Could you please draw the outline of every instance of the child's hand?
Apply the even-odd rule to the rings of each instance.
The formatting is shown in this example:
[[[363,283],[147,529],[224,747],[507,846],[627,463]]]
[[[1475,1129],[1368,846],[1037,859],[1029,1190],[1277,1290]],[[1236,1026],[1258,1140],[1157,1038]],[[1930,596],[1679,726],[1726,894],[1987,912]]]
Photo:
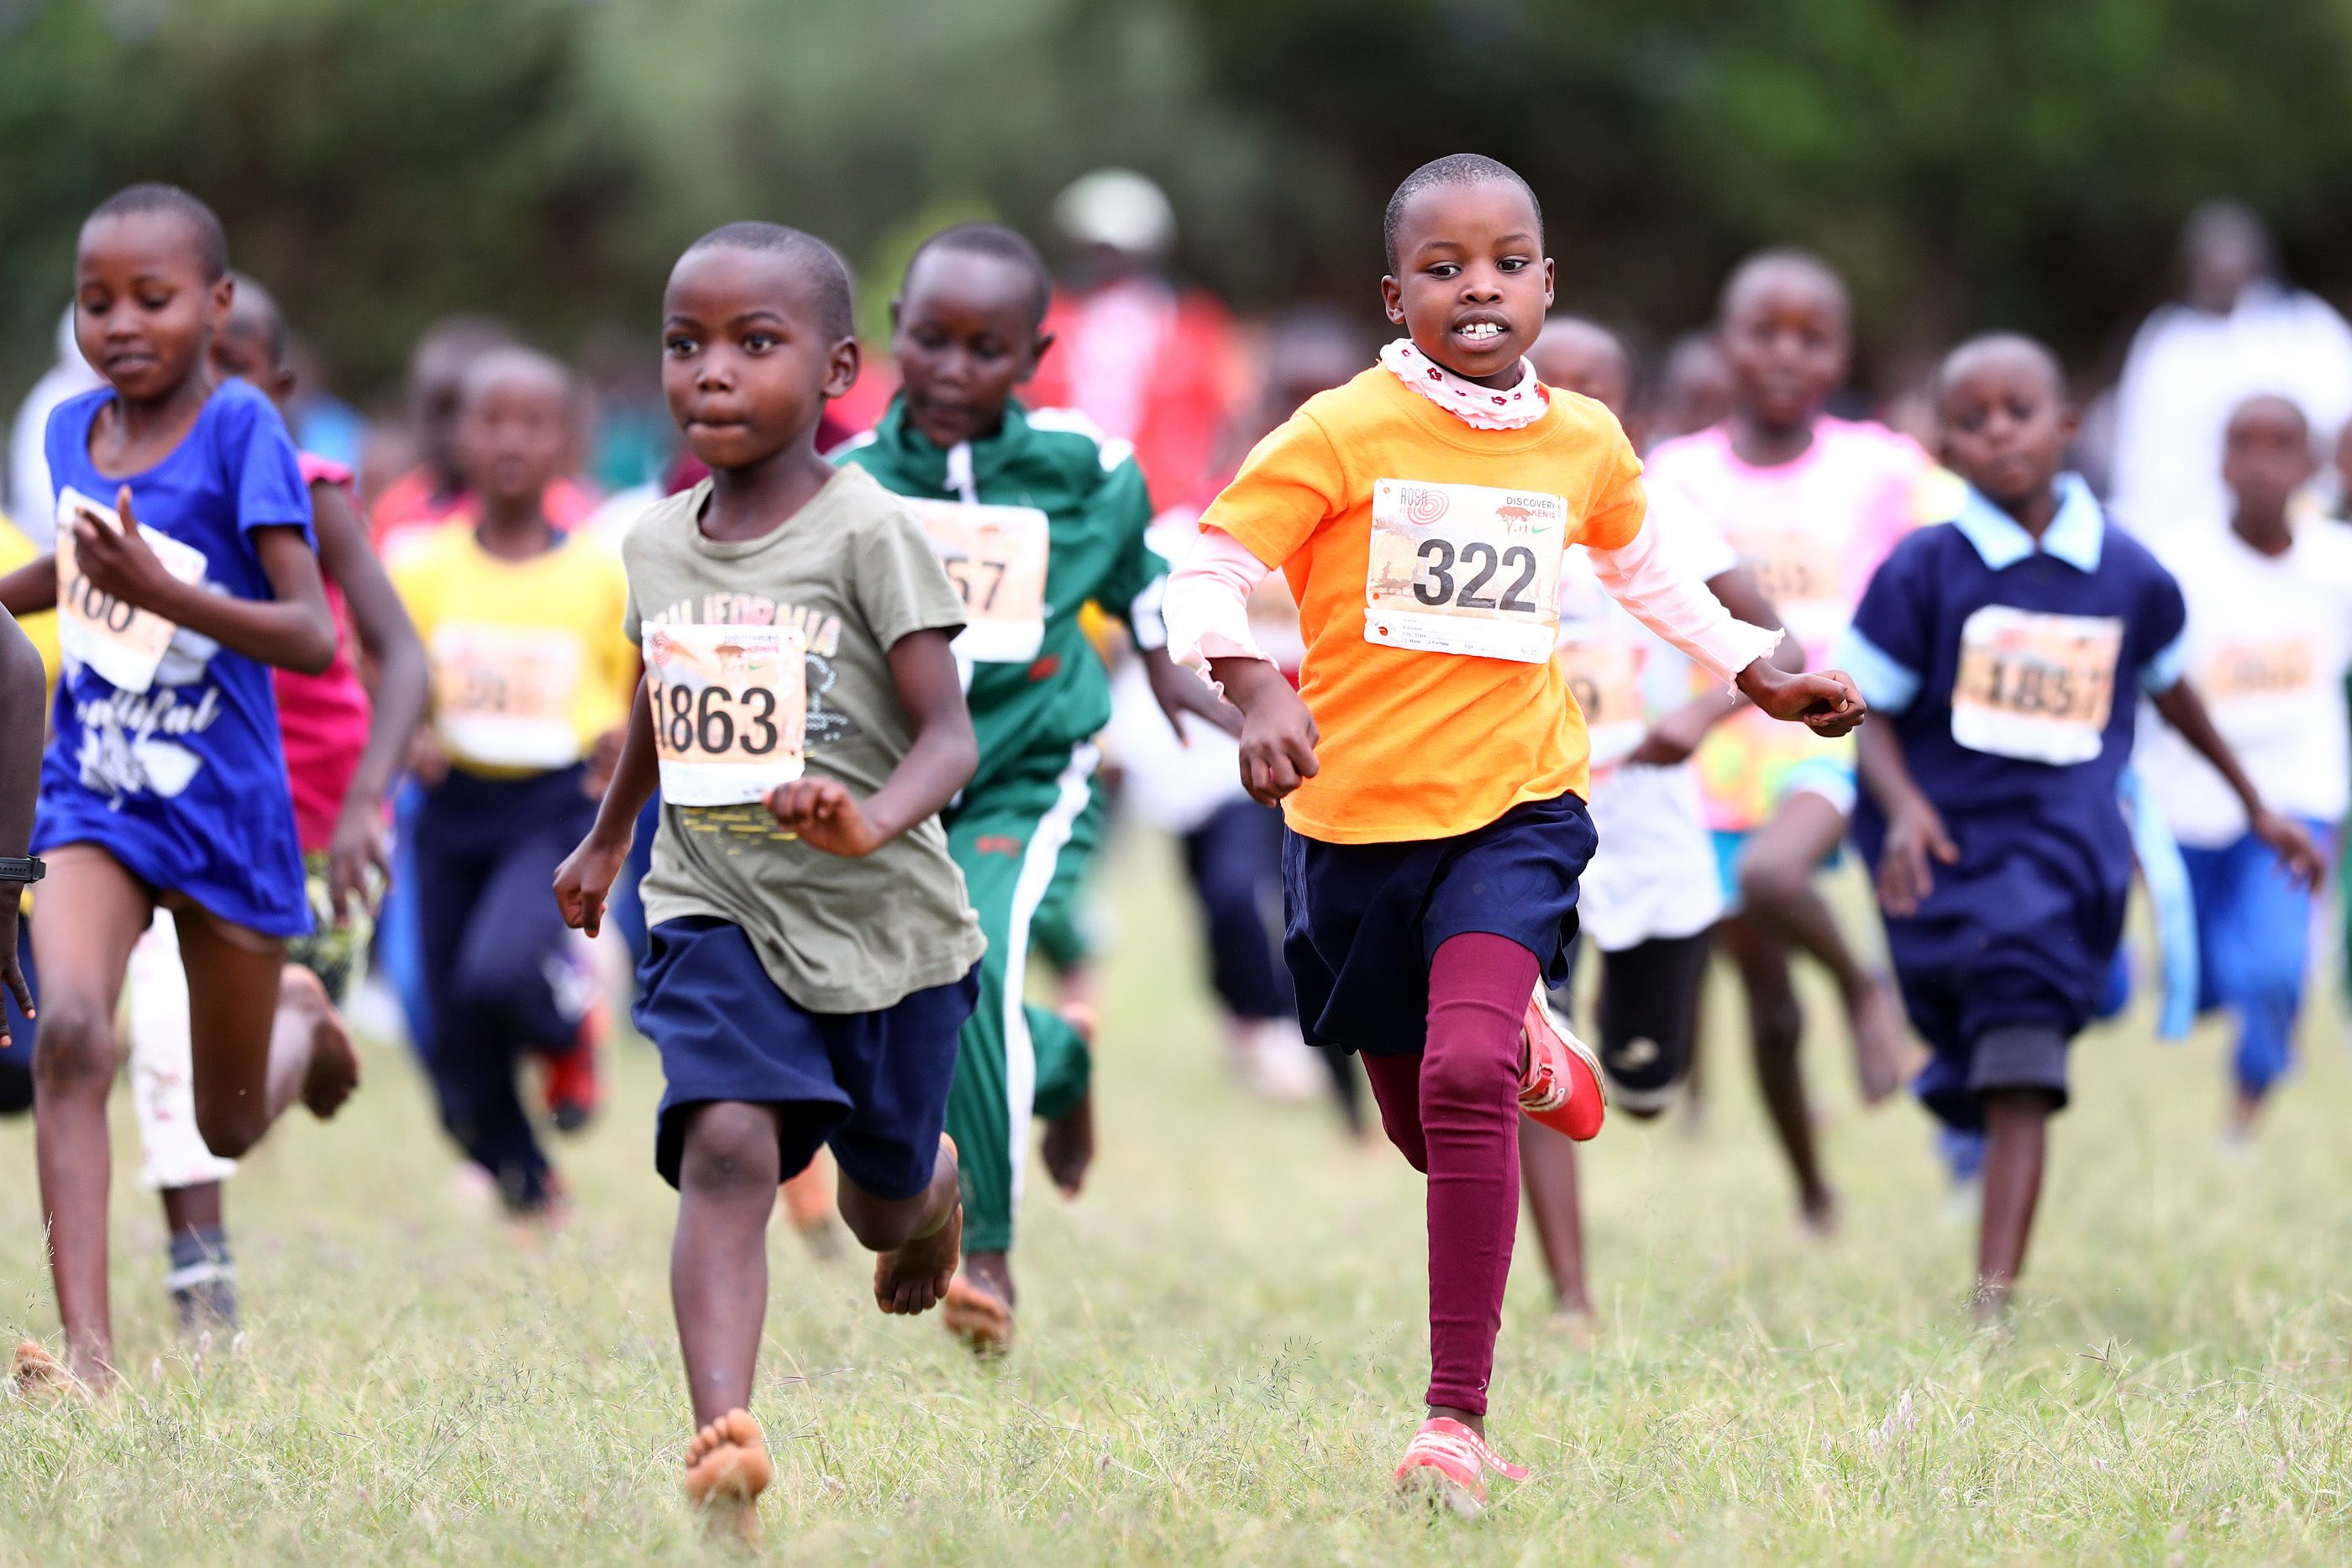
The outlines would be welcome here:
[[[329,903],[338,927],[348,925],[352,904],[373,915],[382,887],[388,882],[392,869],[382,810],[374,801],[356,798],[348,801],[340,815],[329,848],[328,883]]]
[[[407,771],[427,788],[436,787],[446,779],[450,768],[449,758],[430,726],[421,726],[411,738],[406,761]]]
[[[1182,716],[1189,714],[1201,718],[1233,736],[1241,736],[1244,724],[1241,711],[1219,696],[1193,672],[1175,664],[1164,648],[1144,651],[1140,656],[1149,685],[1160,708],[1181,741],[1185,738]]]
[[[1888,915],[1910,917],[1934,889],[1932,863],[1956,864],[1961,855],[1936,809],[1923,798],[1916,798],[1891,819],[1882,851],[1878,882],[1882,904]]]
[[[1652,767],[1674,767],[1686,760],[1696,750],[1717,719],[1718,710],[1704,699],[1684,705],[1661,717],[1623,760],[1630,764]]]
[[[1805,674],[1786,674],[1760,658],[1739,673],[1737,685],[1760,710],[1779,720],[1802,723],[1816,735],[1830,738],[1848,734],[1863,722],[1868,709],[1850,677],[1839,671]]]
[[[1316,751],[1320,733],[1306,703],[1284,684],[1281,691],[1258,700],[1248,711],[1242,727],[1239,764],[1242,782],[1250,796],[1263,805],[1273,806],[1320,771]]]
[[[831,779],[804,778],[781,785],[770,792],[764,802],[782,826],[818,850],[846,858],[863,857],[880,848],[885,840],[866,815],[860,802],[840,783]]]
[[[2266,809],[2254,812],[2250,819],[2250,830],[2280,856],[2290,874],[2307,891],[2316,890],[2326,876],[2326,862],[2306,831],[2296,822]]]
[[[5,983],[24,1017],[29,1020],[37,1017],[33,992],[21,970],[17,945],[22,883],[0,883],[0,983]],[[0,1018],[0,1049],[13,1042],[4,1016]]]
[[[168,570],[140,532],[128,486],[120,488],[116,507],[124,526],[119,530],[105,525],[88,512],[79,513],[73,520],[77,555],[81,572],[94,587],[140,609],[168,614],[167,605],[185,586]]]
[[[593,937],[599,934],[606,899],[629,852],[630,841],[625,834],[616,844],[593,831],[558,867],[553,884],[554,894],[566,925]]]

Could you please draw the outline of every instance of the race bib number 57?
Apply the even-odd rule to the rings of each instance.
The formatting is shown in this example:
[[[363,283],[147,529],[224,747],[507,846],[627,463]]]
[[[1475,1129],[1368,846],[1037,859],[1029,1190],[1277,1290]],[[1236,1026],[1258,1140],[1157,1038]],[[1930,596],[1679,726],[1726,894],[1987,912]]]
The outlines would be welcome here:
[[[1045,627],[1045,591],[1050,558],[1050,524],[1046,514],[1037,507],[919,500],[910,502],[964,603],[968,624],[956,640],[958,652],[979,663],[1027,663],[1039,656]]]
[[[1952,736],[1960,746],[1983,753],[2064,767],[2086,762],[2099,756],[2112,711],[2125,626],[2121,619],[2038,612],[1990,604],[1974,611],[1962,625],[1959,665],[1952,695]]]
[[[805,637],[800,627],[684,624],[645,625],[642,642],[664,800],[680,806],[724,806],[757,802],[776,786],[802,776],[806,713]]]
[[[1558,622],[1559,585],[1568,531],[1567,504],[1558,496],[1465,485],[1442,485],[1383,478],[1375,482],[1366,587],[1366,642],[1399,648],[1540,664],[1553,656]]]

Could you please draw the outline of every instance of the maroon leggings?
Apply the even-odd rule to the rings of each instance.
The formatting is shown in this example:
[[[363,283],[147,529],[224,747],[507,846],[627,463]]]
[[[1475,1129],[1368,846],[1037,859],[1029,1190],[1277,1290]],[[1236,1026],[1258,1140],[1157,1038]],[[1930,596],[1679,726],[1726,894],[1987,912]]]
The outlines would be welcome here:
[[[1363,1058],[1388,1138],[1426,1176],[1432,1374],[1426,1402],[1483,1414],[1517,1226],[1519,1186],[1517,1100],[1524,1012],[1540,972],[1536,955],[1505,937],[1465,933],[1442,943],[1431,964],[1425,1051],[1417,1054],[1369,1055]]]

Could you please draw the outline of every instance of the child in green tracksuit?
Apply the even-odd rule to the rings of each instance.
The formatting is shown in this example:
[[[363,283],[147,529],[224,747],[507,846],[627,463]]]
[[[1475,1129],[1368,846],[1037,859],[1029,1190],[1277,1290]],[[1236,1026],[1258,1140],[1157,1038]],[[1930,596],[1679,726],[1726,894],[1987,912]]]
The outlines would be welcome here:
[[[1065,1195],[1076,1193],[1091,1158],[1089,1019],[1030,1005],[1024,983],[1032,942],[1051,927],[1065,928],[1099,829],[1094,738],[1111,714],[1108,675],[1079,624],[1089,600],[1126,622],[1164,709],[1196,712],[1234,728],[1239,716],[1170,662],[1158,605],[1167,565],[1144,544],[1151,503],[1130,448],[1070,411],[1024,409],[1013,396],[1052,341],[1041,330],[1051,279],[1033,246],[995,225],[959,225],[932,236],[914,255],[893,308],[893,349],[904,382],[876,430],[835,454],[913,501],[966,603],[969,625],[955,643],[982,756],[973,779],[943,817],[988,942],[978,1006],[963,1028],[947,1124],[960,1152],[965,1197],[964,1263],[945,1303],[947,1323],[980,1350],[1001,1351],[1011,1345],[1014,1287],[1008,1263],[1030,1116],[1046,1121],[1042,1158]]]

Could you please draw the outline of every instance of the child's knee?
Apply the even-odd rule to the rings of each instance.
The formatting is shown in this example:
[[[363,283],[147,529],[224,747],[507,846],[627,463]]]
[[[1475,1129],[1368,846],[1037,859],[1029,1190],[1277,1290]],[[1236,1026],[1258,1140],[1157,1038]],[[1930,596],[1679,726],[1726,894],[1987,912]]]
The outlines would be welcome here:
[[[679,1175],[680,1190],[706,1197],[722,1197],[756,1193],[771,1200],[781,1181],[777,1128],[772,1112],[751,1104],[723,1103],[706,1106],[697,1116],[685,1139]]]
[[[1776,852],[1760,838],[1750,843],[1738,866],[1738,878],[1744,908],[1763,913],[1778,913],[1792,907],[1811,892],[1811,867]]]
[[[1515,1106],[1519,1077],[1518,1038],[1515,1031],[1507,1037],[1499,1031],[1492,1038],[1463,1039],[1450,1042],[1450,1049],[1431,1051],[1423,1060],[1419,1089],[1423,1110],[1435,1106]]]
[[[926,1216],[919,1203],[877,1199],[845,1182],[837,1198],[837,1210],[845,1227],[861,1248],[873,1252],[892,1251],[911,1240]]]
[[[50,1095],[96,1092],[102,1094],[118,1070],[121,1052],[105,1009],[94,1002],[65,994],[44,998],[32,1072],[42,1092]]]
[[[265,1096],[257,1092],[247,1092],[207,1097],[199,1094],[195,1109],[196,1126],[209,1151],[217,1157],[226,1159],[241,1158],[262,1138],[271,1122]]]

